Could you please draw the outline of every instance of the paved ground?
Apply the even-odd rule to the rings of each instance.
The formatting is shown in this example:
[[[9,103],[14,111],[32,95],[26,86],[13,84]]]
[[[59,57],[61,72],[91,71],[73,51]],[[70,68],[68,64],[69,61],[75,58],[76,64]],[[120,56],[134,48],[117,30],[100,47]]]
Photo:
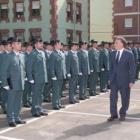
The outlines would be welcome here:
[[[62,99],[63,104],[67,104],[67,108],[60,111],[55,111],[51,110],[51,104],[43,104],[44,108],[48,110],[50,116],[38,118],[32,118],[30,113],[30,109],[22,109],[21,118],[27,121],[27,125],[20,125],[15,128],[9,128],[5,119],[5,115],[3,115],[0,108],[0,140],[79,140],[77,139],[84,140],[109,140],[107,139],[114,140],[140,140],[140,85],[140,81],[137,81],[131,92],[131,98],[130,107],[127,113],[126,121],[121,123],[117,120],[113,122],[106,122],[107,118],[110,116],[109,109],[109,93],[99,95],[101,96],[94,97],[89,100],[84,101],[79,104],[73,105],[68,105],[68,98]],[[120,99],[118,105],[119,109],[121,105]]]

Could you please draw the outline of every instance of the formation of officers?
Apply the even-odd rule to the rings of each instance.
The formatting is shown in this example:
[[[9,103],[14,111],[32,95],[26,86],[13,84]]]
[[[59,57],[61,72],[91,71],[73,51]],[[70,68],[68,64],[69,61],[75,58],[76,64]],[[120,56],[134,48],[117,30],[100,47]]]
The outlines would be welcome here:
[[[69,83],[69,103],[74,104],[79,103],[80,100],[85,100],[90,98],[90,96],[94,96],[99,95],[96,89],[98,84],[100,83],[100,92],[107,92],[109,87],[107,84],[108,78],[108,74],[110,67],[109,56],[110,58],[110,52],[114,51],[115,47],[113,43],[103,42],[100,46],[96,40],[91,40],[90,46],[84,41],[80,41],[79,43],[73,42],[69,42],[66,46],[58,40],[52,40],[51,42],[47,42],[47,41],[43,43],[41,39],[34,39],[30,42],[26,42],[22,44],[20,39],[11,37],[9,39],[0,43],[0,70],[1,102],[1,106],[3,113],[7,115],[7,121],[10,127],[14,127],[18,124],[25,124],[26,122],[20,119],[21,106],[31,108],[31,112],[32,116],[37,117],[44,115],[49,115],[42,109],[42,102],[52,102],[52,107],[55,111],[66,107],[61,104],[60,98],[65,97],[63,93],[66,87],[66,83]],[[133,52],[137,69],[136,80],[139,76],[140,62],[140,43],[127,43],[127,49]],[[77,86],[79,85],[79,100],[78,100],[75,96],[77,91]],[[87,94],[87,87],[89,88],[89,92]]]

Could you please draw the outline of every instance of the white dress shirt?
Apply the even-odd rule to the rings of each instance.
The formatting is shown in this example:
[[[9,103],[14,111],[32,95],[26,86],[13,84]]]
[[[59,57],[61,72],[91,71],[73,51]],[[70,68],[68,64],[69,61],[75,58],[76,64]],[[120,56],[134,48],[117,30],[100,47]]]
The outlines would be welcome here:
[[[119,51],[120,52],[119,61],[120,61],[122,54],[124,50],[124,48],[122,48],[122,49],[117,51],[116,55],[116,59]]]

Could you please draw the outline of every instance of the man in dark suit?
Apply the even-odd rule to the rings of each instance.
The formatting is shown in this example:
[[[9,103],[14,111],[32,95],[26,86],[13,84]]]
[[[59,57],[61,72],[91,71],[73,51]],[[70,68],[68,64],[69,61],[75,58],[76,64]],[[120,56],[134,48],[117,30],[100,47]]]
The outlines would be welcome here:
[[[24,90],[25,72],[25,58],[23,54],[19,53],[19,52],[21,49],[21,43],[19,39],[17,38],[13,38],[11,43],[13,48],[13,51],[7,55],[7,56],[3,62],[2,65],[2,67],[0,75],[2,83],[2,87],[6,90],[7,90],[8,99],[7,100],[7,120],[9,124],[10,127],[16,127],[17,124],[25,124],[26,122],[21,120],[20,117],[21,103],[23,90]]]
[[[108,120],[108,121],[112,121],[118,118],[117,107],[118,95],[118,91],[120,91],[122,102],[122,106],[119,112],[120,116],[120,121],[124,121],[125,119],[127,109],[128,111],[130,96],[130,90],[133,85],[134,85],[135,81],[136,68],[135,65],[134,58],[133,53],[123,48],[126,46],[126,41],[125,39],[120,37],[121,38],[117,38],[115,42],[115,46],[117,50],[112,52],[110,60],[111,61],[110,64],[109,81],[108,81],[110,85],[111,89],[110,98],[110,110],[111,116]]]

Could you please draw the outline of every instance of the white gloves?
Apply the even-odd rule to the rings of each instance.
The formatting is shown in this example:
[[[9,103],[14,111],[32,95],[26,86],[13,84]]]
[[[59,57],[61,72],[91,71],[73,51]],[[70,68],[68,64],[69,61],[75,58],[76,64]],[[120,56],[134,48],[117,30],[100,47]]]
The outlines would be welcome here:
[[[10,89],[9,86],[3,87],[5,90],[9,90]]]
[[[36,83],[34,81],[34,80],[28,81],[32,84]]]
[[[103,69],[102,67],[101,71],[105,71],[104,67]]]
[[[91,70],[91,72],[94,72],[94,70]]]
[[[52,80],[57,80],[57,77],[53,77],[55,78],[52,78]]]
[[[27,77],[26,76],[25,81],[28,81]]]
[[[71,74],[67,74],[67,75],[70,79],[71,75]]]
[[[80,73],[78,74],[82,76],[82,73]]]

